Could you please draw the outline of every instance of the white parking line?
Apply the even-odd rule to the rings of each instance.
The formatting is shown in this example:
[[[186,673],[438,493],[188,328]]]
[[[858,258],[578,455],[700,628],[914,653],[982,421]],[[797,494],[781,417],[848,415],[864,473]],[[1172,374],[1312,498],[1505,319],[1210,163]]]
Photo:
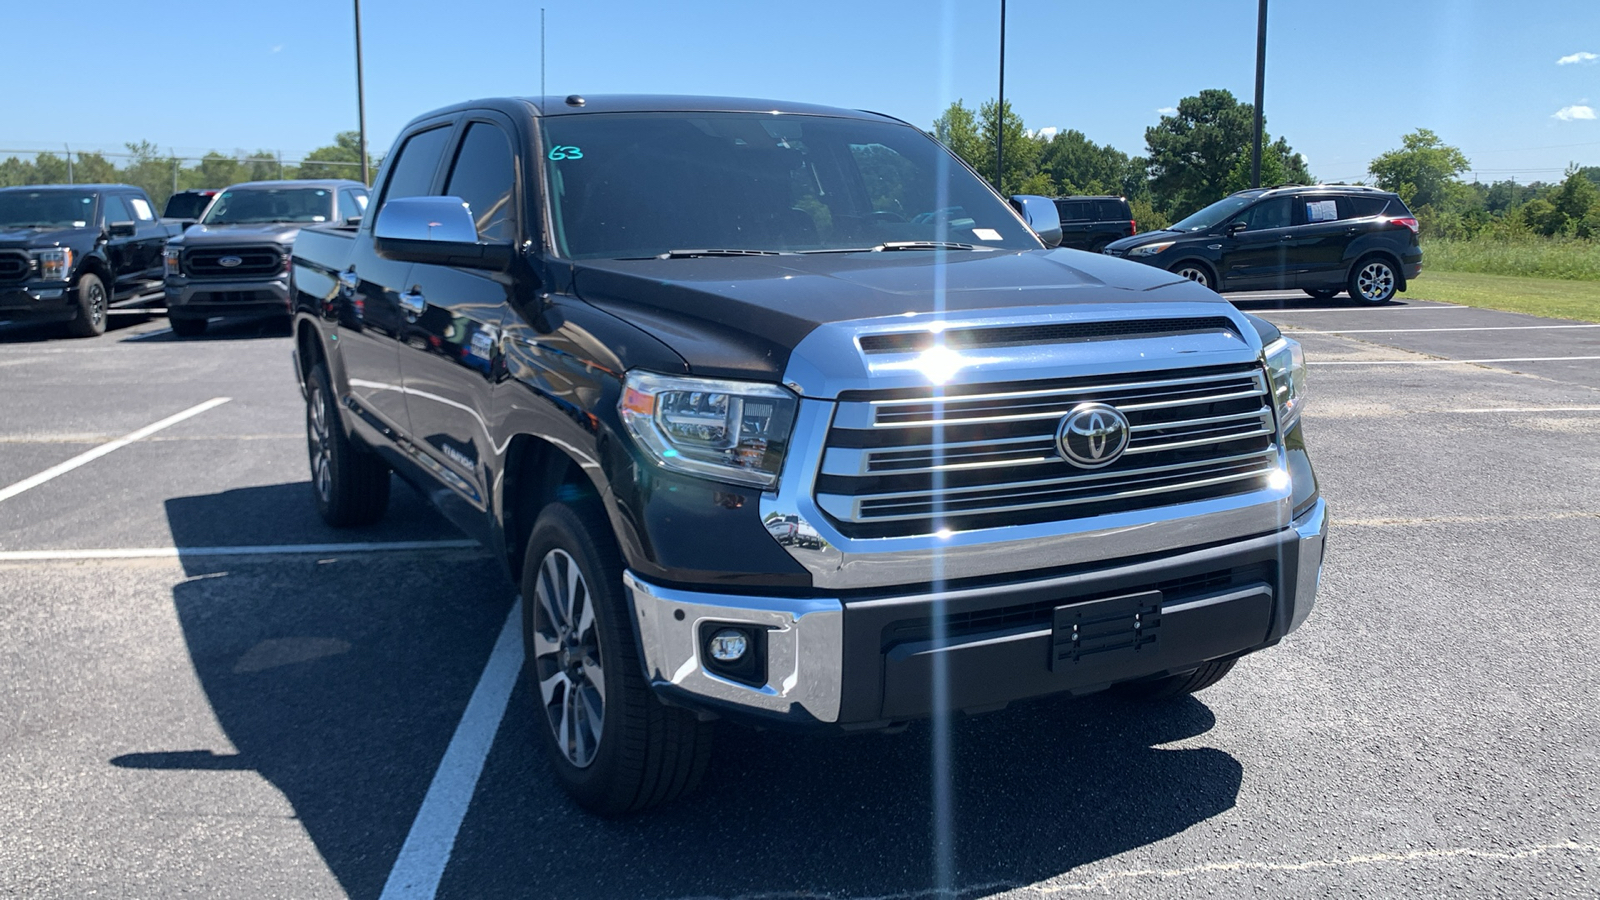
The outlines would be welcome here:
[[[0,501],[6,500],[150,435],[228,402],[232,398],[218,397],[135,431],[123,437],[94,448],[42,472],[0,490]]]
[[[1514,358],[1478,359],[1459,360],[1449,359],[1410,360],[1356,360],[1308,361],[1307,365],[1322,366],[1371,366],[1394,365],[1459,365],[1522,362],[1571,361],[1600,360],[1600,356],[1570,356],[1566,357],[1536,357]]]
[[[405,551],[473,549],[480,546],[477,542],[467,539],[453,540],[307,544],[180,547],[0,551],[0,562],[144,559],[194,557],[219,557],[340,554]]]
[[[1296,314],[1339,313],[1380,313],[1416,311],[1471,309],[1477,308],[1461,305],[1440,305],[1436,306],[1411,306],[1391,308],[1383,307],[1374,307],[1283,309],[1256,309],[1240,308],[1244,311],[1262,315],[1270,313]],[[1246,301],[1251,298],[1239,298]]]
[[[1600,328],[1600,324],[1566,324],[1560,325],[1510,326],[1483,326],[1412,329],[1359,329],[1314,331],[1284,328],[1283,332],[1288,334],[1333,335],[1375,333],[1396,334],[1415,333],[1495,331],[1528,330],[1592,329]]]
[[[484,670],[446,750],[383,889],[380,900],[399,898],[433,898],[452,852],[455,841],[525,659],[521,632],[522,602],[519,598],[512,606]]]

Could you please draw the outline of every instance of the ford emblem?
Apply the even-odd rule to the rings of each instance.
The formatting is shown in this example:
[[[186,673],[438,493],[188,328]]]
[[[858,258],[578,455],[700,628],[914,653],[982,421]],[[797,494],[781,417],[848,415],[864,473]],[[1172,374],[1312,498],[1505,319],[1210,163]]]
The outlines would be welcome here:
[[[243,261],[239,256],[226,256],[218,259],[218,264],[224,267],[231,268],[241,265]]]

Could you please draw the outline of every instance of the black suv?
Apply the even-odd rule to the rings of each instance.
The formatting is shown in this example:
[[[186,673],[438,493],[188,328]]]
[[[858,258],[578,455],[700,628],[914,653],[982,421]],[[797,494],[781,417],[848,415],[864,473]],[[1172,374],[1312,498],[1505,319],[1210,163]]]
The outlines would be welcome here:
[[[1061,222],[1063,238],[1059,246],[1101,253],[1110,242],[1137,234],[1137,224],[1133,217],[1127,200],[1119,196],[1067,196],[1053,199]]]
[[[1422,259],[1416,218],[1396,194],[1361,186],[1319,185],[1238,191],[1165,229],[1115,241],[1103,252],[1166,269],[1219,291],[1302,290],[1313,297],[1326,300],[1347,289],[1352,299],[1371,304],[1384,303],[1420,274]]]

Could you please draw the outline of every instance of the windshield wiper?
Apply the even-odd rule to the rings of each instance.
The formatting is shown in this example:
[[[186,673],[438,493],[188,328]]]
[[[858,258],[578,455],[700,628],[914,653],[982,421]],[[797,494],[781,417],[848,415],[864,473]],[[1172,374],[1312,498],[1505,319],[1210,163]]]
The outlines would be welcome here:
[[[786,254],[780,251],[747,249],[673,249],[654,257],[658,259],[669,259],[703,257],[777,256]]]
[[[869,247],[845,248],[834,248],[815,250],[797,251],[802,254],[830,254],[924,250],[990,250],[991,248],[956,242],[926,241],[893,241]]]

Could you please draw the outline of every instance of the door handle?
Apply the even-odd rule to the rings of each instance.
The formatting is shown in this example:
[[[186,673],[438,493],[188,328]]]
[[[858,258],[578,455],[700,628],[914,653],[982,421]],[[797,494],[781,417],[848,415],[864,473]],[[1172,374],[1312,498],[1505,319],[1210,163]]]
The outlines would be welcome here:
[[[359,286],[360,278],[354,271],[339,272],[338,279],[340,286],[339,290],[342,296],[348,299],[354,296]]]
[[[412,317],[420,316],[426,308],[426,300],[420,292],[414,288],[410,291],[401,293],[398,299],[403,310]]]

